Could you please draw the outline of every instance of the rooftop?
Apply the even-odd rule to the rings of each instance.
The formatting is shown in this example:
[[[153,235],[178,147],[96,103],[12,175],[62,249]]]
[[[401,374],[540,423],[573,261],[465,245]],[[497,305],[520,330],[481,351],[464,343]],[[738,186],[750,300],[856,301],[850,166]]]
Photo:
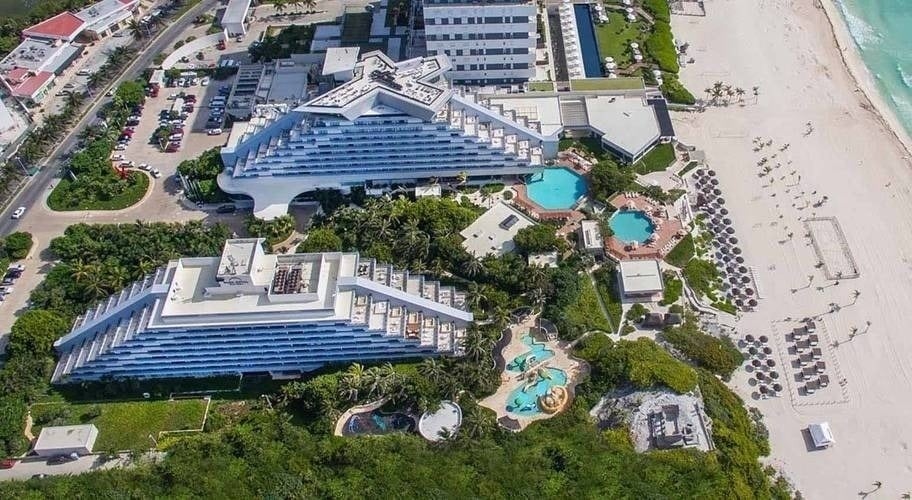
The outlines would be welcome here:
[[[46,450],[87,447],[91,449],[97,437],[98,431],[94,424],[86,424],[84,425],[60,426],[43,427],[34,445],[34,450]]]
[[[624,292],[630,294],[658,292],[663,290],[662,278],[658,260],[627,260],[620,262],[619,269]]]
[[[603,139],[633,156],[637,155],[656,141],[660,135],[659,125],[653,107],[645,103],[641,97],[619,97],[600,96],[586,99],[586,106],[589,126],[603,134]]]
[[[19,80],[20,84],[12,86],[12,92],[14,96],[21,97],[30,98],[34,96],[38,90],[45,86],[48,82],[54,78],[54,74],[49,72],[41,71],[26,76]]]
[[[331,47],[326,49],[326,55],[324,61],[322,75],[333,75],[337,73],[348,71],[352,71],[355,67],[358,61],[358,55],[361,49],[357,47]]]
[[[463,246],[469,253],[479,258],[490,254],[501,255],[512,251],[515,246],[513,238],[520,229],[536,225],[535,221],[511,206],[503,202],[498,202],[478,218],[469,226],[460,233],[465,239]]]
[[[401,62],[395,62],[380,51],[373,51],[362,56],[360,61],[355,66],[353,79],[318,97],[304,104],[299,110],[313,113],[338,114],[352,120],[371,109],[376,104],[387,104],[412,110],[415,114],[429,118],[445,105],[451,93],[443,84],[432,83],[452,66],[446,56],[420,57]]]
[[[41,70],[60,54],[68,44],[55,40],[46,40],[26,38],[4,58],[0,62],[0,71],[8,71],[17,68],[25,68],[33,70]]]
[[[100,31],[106,29],[114,20],[123,18],[123,13],[129,12],[134,7],[138,4],[138,0],[101,0],[78,11],[75,15],[87,23],[85,29],[97,30]]]
[[[602,239],[600,227],[598,222],[593,220],[583,220],[580,224],[580,229],[582,236],[582,240],[581,242],[586,249],[601,249],[604,247],[604,243]]]
[[[221,21],[223,25],[233,23],[238,24],[243,23],[251,4],[251,0],[229,0]]]
[[[22,31],[23,36],[44,37],[58,39],[73,40],[86,26],[86,22],[75,14],[68,12],[63,12],[50,18],[40,22]]]

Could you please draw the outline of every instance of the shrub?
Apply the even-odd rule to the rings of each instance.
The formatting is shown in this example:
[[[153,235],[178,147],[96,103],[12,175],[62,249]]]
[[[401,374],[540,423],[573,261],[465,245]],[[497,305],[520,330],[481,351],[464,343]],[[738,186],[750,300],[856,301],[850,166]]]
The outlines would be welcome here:
[[[663,84],[659,87],[663,94],[669,102],[678,104],[693,105],[696,101],[695,96],[674,76],[669,74],[664,77]]]
[[[678,268],[684,268],[687,263],[694,257],[695,250],[694,241],[692,235],[688,234],[683,238],[678,243],[665,257],[666,262]]]
[[[561,250],[565,246],[564,241],[557,236],[555,228],[546,224],[535,224],[535,225],[523,228],[518,231],[513,240],[518,251],[524,255],[528,255],[534,253],[548,252],[556,250]]]
[[[670,23],[670,9],[667,0],[643,0],[643,8],[652,15],[653,18],[658,22]]]
[[[508,201],[513,199],[514,195],[513,191],[505,190],[507,191],[503,191],[502,195],[503,199]]]
[[[702,332],[693,318],[688,318],[680,327],[670,328],[661,334],[662,338],[699,366],[708,370],[726,379],[743,363],[743,357],[731,340],[727,337],[718,338]]]
[[[4,244],[4,250],[11,259],[22,259],[26,257],[33,244],[32,234],[25,232],[15,232],[6,237]]]
[[[625,323],[621,329],[620,334],[621,336],[625,336],[630,334],[636,331],[636,328],[628,323]]]
[[[297,248],[297,253],[303,253],[337,251],[341,251],[343,246],[341,238],[328,228],[317,228],[309,232],[306,238]]]
[[[26,312],[15,321],[10,331],[8,350],[11,355],[32,355],[45,356],[50,355],[53,342],[66,333],[70,325],[64,317],[54,312],[40,309],[33,309]]]
[[[591,335],[585,339],[576,347],[575,354],[590,363],[592,388],[595,393],[601,395],[625,380],[639,388],[646,389],[661,385],[666,386],[679,393],[691,391],[696,386],[697,374],[692,368],[673,357],[653,341],[647,338],[641,338],[634,341],[621,340],[615,343],[603,335]]]
[[[636,323],[640,322],[648,311],[642,304],[638,303],[634,303],[626,313],[625,317],[628,321],[632,321]]]
[[[663,297],[659,304],[664,306],[676,303],[680,298],[683,292],[683,282],[672,272],[667,271],[663,273],[664,283],[664,288]]]
[[[679,68],[672,32],[669,24],[660,22],[656,22],[652,32],[645,42],[645,48],[647,53],[658,65],[661,71],[678,74]]]

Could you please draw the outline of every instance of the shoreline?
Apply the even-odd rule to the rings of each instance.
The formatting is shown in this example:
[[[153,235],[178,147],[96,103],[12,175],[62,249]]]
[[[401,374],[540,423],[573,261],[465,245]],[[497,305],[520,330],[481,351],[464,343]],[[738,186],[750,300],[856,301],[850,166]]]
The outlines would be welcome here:
[[[815,0],[814,5],[820,8],[828,22],[834,43],[839,52],[843,65],[854,82],[858,91],[863,95],[862,101],[893,136],[905,152],[907,161],[912,160],[912,138],[896,115],[892,108],[887,104],[876,85],[875,78],[865,63],[848,27],[844,16],[835,0]]]

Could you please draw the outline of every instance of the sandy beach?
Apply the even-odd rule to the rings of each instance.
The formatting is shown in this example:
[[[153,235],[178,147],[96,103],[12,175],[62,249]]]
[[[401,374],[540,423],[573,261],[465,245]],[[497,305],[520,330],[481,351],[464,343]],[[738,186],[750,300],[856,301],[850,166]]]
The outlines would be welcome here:
[[[707,17],[672,16],[676,39],[690,44],[689,54],[696,60],[682,71],[682,80],[698,97],[717,80],[747,90],[742,102],[736,97],[726,106],[711,107],[705,113],[673,115],[680,140],[705,150],[710,167],[716,170],[749,266],[754,267],[762,299],[757,310],[740,317],[739,334],[769,335],[789,390],[782,397],[760,400],[745,371],[740,371],[731,384],[752,405],[763,411],[773,451],[768,463],[781,468],[806,498],[850,498],[865,492],[879,498],[897,498],[910,490],[912,422],[912,337],[906,327],[912,320],[912,171],[908,147],[911,142],[891,115],[879,115],[880,98],[871,91],[869,100],[862,88],[873,90],[871,79],[855,51],[840,18],[834,17],[835,34],[826,14],[838,16],[835,6],[808,1],[765,0],[760,2],[728,1],[707,2]],[[791,319],[817,315],[823,332],[821,344],[833,384],[818,394],[802,396],[785,333],[796,325]],[[808,237],[805,222],[810,217],[839,221],[860,276],[853,279],[829,280]],[[828,450],[811,450],[802,431],[812,422],[830,421],[837,443]],[[757,150],[756,137],[773,144]],[[762,157],[771,171],[763,176]],[[850,74],[843,61],[854,67]],[[750,90],[759,86],[757,98]]]

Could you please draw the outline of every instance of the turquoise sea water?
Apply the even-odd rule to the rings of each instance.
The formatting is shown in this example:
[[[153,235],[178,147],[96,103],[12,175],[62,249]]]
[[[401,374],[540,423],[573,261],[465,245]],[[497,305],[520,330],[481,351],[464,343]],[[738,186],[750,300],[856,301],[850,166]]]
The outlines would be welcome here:
[[[835,0],[838,6],[867,67],[876,80],[878,88],[886,103],[892,107],[908,133],[912,136],[912,0]]]

